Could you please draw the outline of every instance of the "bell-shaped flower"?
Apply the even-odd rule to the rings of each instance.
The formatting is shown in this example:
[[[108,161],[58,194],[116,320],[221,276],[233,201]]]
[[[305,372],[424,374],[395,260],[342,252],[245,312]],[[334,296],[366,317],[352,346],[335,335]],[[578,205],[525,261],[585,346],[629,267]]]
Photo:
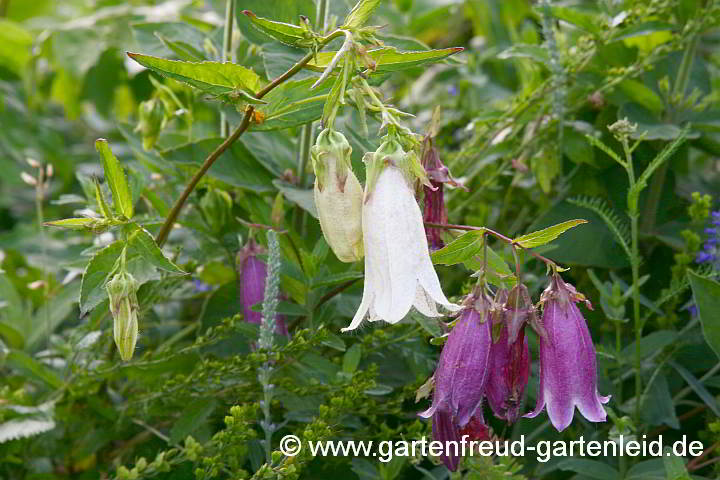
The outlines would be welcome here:
[[[238,277],[239,294],[243,309],[244,321],[260,325],[262,321],[262,312],[253,310],[253,306],[263,303],[267,276],[267,264],[257,256],[267,252],[251,238],[246,245],[239,251],[236,257],[236,266]],[[275,332],[284,335],[289,335],[283,315],[277,315]]]
[[[486,391],[488,402],[495,416],[511,423],[515,422],[519,416],[523,396],[528,382],[530,371],[530,353],[527,339],[524,332],[526,319],[533,304],[528,307],[521,307],[514,301],[522,291],[527,292],[524,285],[513,287],[509,295],[505,291],[501,290],[495,300],[493,315],[493,325],[494,339],[491,349],[489,361],[489,376]]]
[[[456,187],[466,188],[452,177],[448,168],[441,160],[437,149],[434,145],[432,135],[428,134],[425,138],[423,144],[422,164],[425,170],[430,183],[423,186],[424,198],[423,218],[425,222],[436,224],[448,224],[448,219],[444,196],[444,187],[446,183]],[[441,235],[441,229],[430,226],[426,227],[427,239],[431,250],[436,250],[441,248],[445,245]]]
[[[391,139],[384,142],[376,152],[365,155],[368,173],[362,217],[362,223],[365,257],[365,279],[362,301],[350,325],[342,331],[356,329],[368,314],[370,321],[384,320],[390,323],[396,323],[406,316],[413,306],[421,313],[427,316],[440,316],[437,310],[437,303],[451,311],[456,311],[459,307],[449,302],[442,290],[430,258],[421,212],[414,195],[411,179],[421,167],[416,157],[409,156],[396,140]]]
[[[433,400],[430,408],[418,414],[425,418],[432,417],[433,427],[433,440],[445,441],[462,439],[460,433],[470,425],[484,424],[482,405],[488,379],[488,364],[492,342],[490,306],[489,300],[482,293],[478,295],[472,294],[466,299],[466,306],[449,335],[441,353],[438,365],[434,375],[434,387]],[[446,466],[451,470],[457,470],[458,456],[446,450],[442,458]]]
[[[582,301],[589,303],[582,294],[578,293],[573,286],[564,282],[558,274],[554,274],[550,284],[541,297],[544,306],[542,320],[544,335],[540,335],[540,377],[535,410],[525,416],[535,418],[546,406],[551,423],[560,432],[572,423],[575,406],[587,420],[594,422],[606,422],[606,413],[603,406],[611,398],[599,395],[597,388],[596,353],[586,322],[576,303]]]
[[[362,217],[362,206],[363,190],[352,170],[350,159],[352,148],[342,133],[326,128],[319,134],[315,144],[310,151],[316,178],[314,188],[314,199],[322,231],[329,245],[340,261],[353,262],[363,258]]]
[[[116,273],[106,285],[109,298],[109,307],[114,321],[113,326],[114,340],[122,360],[129,361],[133,356],[138,336],[138,315],[139,307],[137,297],[138,283],[131,274],[125,271],[123,266],[120,272]]]

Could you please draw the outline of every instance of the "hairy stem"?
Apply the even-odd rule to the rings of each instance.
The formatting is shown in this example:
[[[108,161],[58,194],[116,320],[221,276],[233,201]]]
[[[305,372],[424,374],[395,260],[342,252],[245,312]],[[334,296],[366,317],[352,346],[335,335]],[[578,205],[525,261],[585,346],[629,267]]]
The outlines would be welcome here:
[[[225,20],[222,56],[222,62],[224,63],[228,61],[232,62],[232,41],[234,18],[234,0],[226,0]],[[225,113],[221,111],[220,120],[220,133],[221,137],[227,137],[229,130],[229,125]]]

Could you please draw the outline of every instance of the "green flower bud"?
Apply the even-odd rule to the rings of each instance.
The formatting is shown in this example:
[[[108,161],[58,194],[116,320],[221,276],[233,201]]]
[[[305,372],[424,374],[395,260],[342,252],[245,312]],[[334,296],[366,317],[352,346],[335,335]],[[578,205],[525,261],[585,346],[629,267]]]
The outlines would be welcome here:
[[[200,201],[200,208],[206,221],[213,232],[217,234],[221,233],[231,218],[232,208],[233,201],[229,194],[223,190],[213,188],[207,191]]]
[[[166,122],[165,117],[165,110],[161,101],[154,98],[143,102],[139,105],[139,121],[135,131],[140,132],[142,136],[143,146],[146,151],[152,149],[155,144],[160,133]]]
[[[129,361],[133,356],[138,334],[138,303],[136,294],[139,285],[130,273],[121,272],[114,275],[112,279],[108,282],[106,287],[109,297],[109,307],[114,320],[114,339],[121,357],[125,361]]]
[[[363,256],[362,221],[362,188],[351,168],[350,155],[353,150],[343,134],[330,129],[325,129],[319,135],[311,151],[312,162],[316,177],[314,189],[314,197],[320,223],[325,238],[338,259],[344,262],[359,261]]]

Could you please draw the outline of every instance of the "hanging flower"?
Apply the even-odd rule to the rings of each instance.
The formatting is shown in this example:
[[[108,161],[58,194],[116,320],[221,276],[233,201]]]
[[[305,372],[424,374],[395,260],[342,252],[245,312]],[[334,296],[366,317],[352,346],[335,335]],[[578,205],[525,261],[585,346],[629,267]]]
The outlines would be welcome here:
[[[342,133],[326,128],[318,136],[316,143],[311,150],[312,163],[316,176],[314,188],[314,198],[322,231],[329,245],[340,261],[353,262],[363,258],[362,225],[362,188],[352,170],[350,160],[352,148]]]
[[[448,219],[444,196],[444,183],[457,187],[465,188],[452,177],[449,170],[442,162],[438,152],[433,143],[432,132],[424,138],[423,147],[422,163],[429,179],[429,184],[423,186],[424,194],[424,201],[423,220],[428,223],[441,224],[448,224]],[[427,239],[431,250],[436,250],[441,248],[445,245],[441,235],[441,228],[426,227]]]
[[[431,407],[418,415],[425,418],[432,417],[433,427],[433,439],[444,442],[451,440],[460,440],[462,430],[480,431],[479,425],[485,425],[482,410],[482,403],[486,388],[489,370],[488,365],[492,341],[490,301],[481,292],[479,295],[471,294],[465,301],[466,306],[449,335],[441,353],[439,363],[434,375],[434,393]],[[454,472],[457,468],[459,458],[446,449],[442,458],[446,466]]]
[[[550,284],[541,297],[544,307],[542,322],[545,333],[540,336],[540,376],[536,407],[534,411],[524,416],[535,417],[546,407],[552,424],[560,432],[572,423],[575,406],[587,420],[594,422],[606,422],[606,413],[603,406],[611,398],[599,395],[597,389],[596,355],[594,347],[586,322],[575,302],[584,301],[590,307],[589,303],[582,294],[578,293],[573,286],[564,282],[558,274],[554,274]]]
[[[384,142],[375,153],[366,154],[365,159],[368,173],[362,217],[362,223],[365,257],[365,280],[362,302],[350,325],[342,331],[355,330],[369,313],[370,321],[384,320],[390,323],[396,323],[406,316],[412,306],[425,316],[439,316],[436,303],[455,312],[459,307],[449,302],[443,292],[430,258],[421,212],[416,202],[409,179],[420,167],[416,157],[411,159],[396,140],[391,139]]]
[[[251,238],[247,244],[238,253],[236,257],[236,266],[238,274],[240,299],[243,309],[244,320],[258,325],[262,323],[262,313],[259,311],[253,311],[252,306],[263,303],[267,274],[267,267],[265,262],[258,258],[258,255],[266,253],[265,249],[259,245]],[[285,321],[282,315],[277,315],[275,332],[287,336],[289,335]]]

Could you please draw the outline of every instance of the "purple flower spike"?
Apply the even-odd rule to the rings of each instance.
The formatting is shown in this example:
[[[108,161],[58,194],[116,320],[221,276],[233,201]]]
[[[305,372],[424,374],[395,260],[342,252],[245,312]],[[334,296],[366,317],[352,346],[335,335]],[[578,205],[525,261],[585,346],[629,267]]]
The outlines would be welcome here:
[[[442,351],[438,365],[434,375],[435,383],[432,405],[429,409],[418,414],[425,418],[433,417],[433,438],[440,441],[460,440],[460,431],[474,419],[475,423],[485,424],[482,414],[482,404],[488,377],[488,362],[492,340],[489,299],[484,296],[477,297],[471,294],[466,301],[466,307],[452,330]],[[459,458],[446,450],[442,458],[446,466],[454,472],[457,468]]]
[[[244,319],[249,323],[262,324],[262,313],[258,311],[253,311],[252,306],[263,303],[267,273],[267,267],[264,261],[263,261],[256,256],[265,253],[265,249],[261,246],[251,239],[238,253],[236,260],[236,266],[238,273],[239,281],[240,299],[242,303]],[[289,335],[285,321],[283,316],[278,315],[276,319],[276,333],[287,336]]]
[[[609,401],[610,396],[605,397],[598,394],[595,349],[586,322],[576,304],[579,300],[589,302],[570,285],[564,282],[556,273],[540,299],[544,304],[542,324],[546,333],[544,338],[540,337],[540,378],[535,411],[524,416],[535,418],[546,406],[551,423],[560,432],[571,424],[576,407],[587,420],[594,422],[606,422],[606,414],[603,405]]]

